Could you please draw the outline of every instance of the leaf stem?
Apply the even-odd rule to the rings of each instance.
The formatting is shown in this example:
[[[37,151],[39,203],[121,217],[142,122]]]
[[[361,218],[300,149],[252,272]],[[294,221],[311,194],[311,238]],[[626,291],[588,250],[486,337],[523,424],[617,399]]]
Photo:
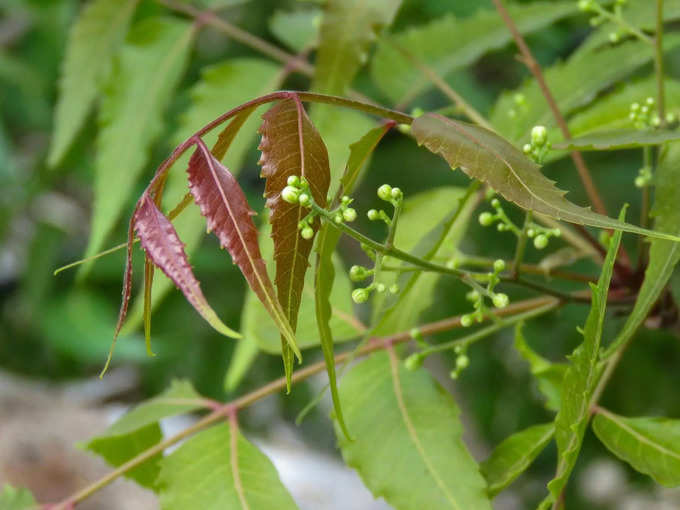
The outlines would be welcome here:
[[[528,228],[532,220],[532,211],[526,211],[525,216],[524,223],[517,240],[515,254],[511,269],[511,276],[518,279],[521,271],[521,264],[524,257],[527,239],[527,234]]]
[[[247,394],[221,406],[189,427],[151,447],[63,501],[53,504],[42,504],[43,510],[69,510],[119,477],[184,439],[253,404],[263,398],[283,390],[286,386],[286,377],[281,377]],[[363,356],[386,348],[391,345],[412,340],[411,330],[384,337],[373,337],[365,346],[355,353],[353,349],[334,356],[335,365],[352,356]],[[548,305],[558,306],[559,302],[554,297],[545,296],[517,302],[497,311],[497,316],[508,316],[544,307]],[[449,318],[421,326],[419,329],[423,335],[432,335],[461,327],[461,316],[454,316]],[[298,370],[293,374],[292,383],[297,383],[325,370],[325,361],[321,361]]]

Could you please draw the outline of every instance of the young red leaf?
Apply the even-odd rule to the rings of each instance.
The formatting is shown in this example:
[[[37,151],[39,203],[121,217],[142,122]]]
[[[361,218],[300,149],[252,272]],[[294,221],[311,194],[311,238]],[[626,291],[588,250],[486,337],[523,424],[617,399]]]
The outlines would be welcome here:
[[[256,228],[251,218],[255,213],[250,209],[243,191],[231,173],[212,155],[203,142],[198,140],[197,149],[191,157],[187,171],[189,176],[189,188],[207,221],[208,230],[216,233],[222,247],[227,249],[233,260],[239,267],[251,287],[275,321],[291,349],[300,357],[300,353],[295,341],[294,332],[276,297],[273,285],[267,274],[265,264],[260,252]]]
[[[265,193],[266,205],[271,211],[270,218],[276,266],[276,283],[279,300],[293,328],[295,328],[309,255],[313,244],[313,239],[303,239],[299,233],[298,224],[307,214],[308,210],[297,205],[285,202],[280,195],[290,176],[294,175],[305,178],[308,182],[313,199],[319,205],[325,208],[330,180],[330,172],[327,150],[321,138],[305,112],[299,99],[295,97],[281,101],[264,114],[260,131],[262,138],[260,145],[262,170],[261,174],[266,180]],[[312,224],[314,235],[319,228],[318,217]]]
[[[220,333],[233,338],[240,338],[241,335],[225,326],[208,303],[201,290],[200,285],[193,273],[182,244],[172,224],[158,208],[149,194],[145,193],[140,200],[136,213],[133,219],[135,229],[148,258],[168,276],[183,293],[187,299],[207,322]]]

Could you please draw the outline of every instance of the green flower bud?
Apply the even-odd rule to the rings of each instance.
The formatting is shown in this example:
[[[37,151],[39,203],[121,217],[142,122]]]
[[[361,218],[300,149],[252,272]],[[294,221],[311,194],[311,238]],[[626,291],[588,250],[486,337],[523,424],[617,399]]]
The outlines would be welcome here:
[[[353,265],[350,269],[349,275],[351,280],[356,282],[361,281],[365,279],[370,275],[367,269],[361,266],[357,265]]]
[[[333,219],[336,224],[340,224],[344,222],[343,221],[344,219],[342,214],[338,212],[339,213],[336,213]]]
[[[397,187],[393,188],[392,187],[391,194],[390,192],[392,199],[397,200],[401,200],[403,197],[403,192]]]
[[[353,301],[358,304],[365,303],[368,299],[371,293],[365,288],[358,288],[353,291],[351,296]]]
[[[416,107],[412,109],[411,114],[412,117],[416,118],[423,115],[424,114],[424,110],[423,109],[419,107]]]
[[[351,203],[352,201],[352,200],[349,196],[343,195],[341,199],[342,204],[347,205]]]
[[[653,106],[655,104],[655,100],[652,96],[646,98],[646,104],[650,106]]]
[[[509,303],[509,298],[506,294],[502,293],[497,293],[493,295],[492,300],[493,303],[496,308],[502,308],[506,307]]]
[[[390,286],[389,289],[388,289],[391,294],[396,294],[398,293],[400,289],[398,284],[395,283]]]
[[[356,220],[357,218],[357,213],[355,209],[351,208],[346,208],[342,213],[344,220],[348,222],[352,222]]]
[[[639,111],[640,107],[639,103],[635,102],[631,104],[630,109],[631,112],[635,112]]]
[[[578,5],[579,10],[586,12],[590,10],[592,6],[592,0],[579,0]]]
[[[299,198],[300,192],[297,188],[290,186],[285,186],[281,193],[281,197],[284,201],[288,203],[293,204],[297,203]]]
[[[529,238],[533,238],[536,234],[536,232],[533,228],[529,228],[527,231],[527,235]]]
[[[507,225],[503,223],[499,223],[497,226],[497,230],[500,232],[502,232],[508,230],[508,226]]]
[[[494,271],[498,273],[503,271],[506,267],[506,265],[505,261],[501,259],[497,259],[494,263],[493,265]]]
[[[472,290],[466,293],[466,299],[471,302],[475,302],[476,301],[480,298],[480,293],[476,290]]]
[[[417,353],[415,353],[406,358],[404,362],[405,368],[410,371],[414,371],[418,369],[422,366],[423,359],[421,355]]]
[[[538,125],[539,126],[534,126],[531,132],[531,136],[532,144],[538,147],[544,146],[547,141],[547,130],[544,126]]]
[[[500,205],[500,201],[496,198],[495,198],[491,200],[491,206],[495,208],[499,208],[501,204]]]
[[[479,223],[483,226],[489,226],[493,224],[494,220],[494,216],[489,212],[483,212],[479,215],[478,219]]]
[[[312,228],[308,226],[305,226],[301,231],[301,236],[306,240],[310,240],[314,236],[314,232]]]
[[[382,283],[378,283],[376,286],[376,290],[381,293],[385,292],[386,288],[384,284]]]
[[[468,356],[464,354],[460,355],[456,358],[456,366],[458,370],[462,370],[468,367],[470,362]]]
[[[643,188],[645,187],[647,183],[645,178],[642,176],[637,176],[634,181],[635,186],[638,188]]]
[[[380,216],[377,210],[373,209],[371,209],[367,212],[367,216],[369,220],[374,221],[378,220],[380,217]]]
[[[299,187],[300,185],[300,178],[296,175],[292,175],[288,177],[287,181],[287,185],[293,187]]]
[[[377,193],[378,197],[383,200],[388,201],[391,199],[392,188],[391,186],[387,184],[383,184],[378,188]]]
[[[618,33],[616,32],[610,32],[608,35],[609,41],[614,44],[618,42],[620,39],[620,37]]]
[[[466,327],[464,328],[470,327],[473,323],[473,318],[470,314],[466,314],[462,316],[461,317],[460,322],[462,327]]]
[[[548,246],[548,240],[547,236],[543,234],[539,234],[539,235],[535,237],[533,243],[536,249],[542,250],[543,249]]]
[[[673,113],[670,112],[666,114],[666,122],[670,124],[674,123],[676,120],[676,115]]]
[[[459,376],[459,372],[454,370],[449,373],[449,377],[453,380],[457,380]]]
[[[524,144],[522,148],[523,153],[528,155],[532,151],[532,147],[531,144],[527,144],[529,143],[525,144]]]
[[[298,198],[298,201],[301,206],[306,207],[310,206],[311,204],[311,197],[306,193],[301,193]]]

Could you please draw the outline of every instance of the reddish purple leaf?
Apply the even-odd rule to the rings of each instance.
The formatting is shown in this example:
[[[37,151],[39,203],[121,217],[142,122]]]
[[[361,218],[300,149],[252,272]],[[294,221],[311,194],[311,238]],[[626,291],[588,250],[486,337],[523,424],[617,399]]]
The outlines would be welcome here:
[[[256,228],[251,217],[255,213],[250,209],[243,191],[231,173],[211,153],[203,142],[199,140],[195,151],[190,160],[188,168],[190,190],[203,215],[207,221],[208,231],[213,231],[218,238],[222,247],[228,250],[234,263],[238,265],[247,281],[276,323],[292,349],[300,356],[295,340],[294,333],[276,297],[273,285],[267,274],[266,267],[259,248]]]
[[[145,193],[140,200],[136,213],[133,219],[135,229],[148,258],[168,276],[183,293],[187,299],[207,322],[220,333],[233,338],[240,338],[241,335],[225,326],[208,303],[201,290],[200,285],[194,275],[185,252],[183,244],[179,238],[173,225],[159,209],[149,194]]]

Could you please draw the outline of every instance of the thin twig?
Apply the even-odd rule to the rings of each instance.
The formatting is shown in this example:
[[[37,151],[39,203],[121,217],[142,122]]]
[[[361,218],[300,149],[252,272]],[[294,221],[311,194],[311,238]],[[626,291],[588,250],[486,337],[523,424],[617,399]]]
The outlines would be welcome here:
[[[194,424],[180,432],[164,440],[136,456],[101,478],[59,503],[42,505],[43,510],[65,510],[70,509],[127,472],[142,464],[169,447],[225,418],[233,416],[239,411],[268,396],[283,390],[286,386],[286,378],[282,377],[263,386],[218,408]],[[372,338],[357,354],[352,349],[334,357],[337,364],[354,355],[363,356],[397,343],[403,343],[412,340],[411,329],[391,336]],[[495,312],[496,316],[508,316],[548,306],[558,306],[560,300],[547,296],[517,302]],[[422,335],[427,336],[461,327],[461,316],[455,316],[450,318],[424,325],[419,328]],[[295,372],[292,377],[293,385],[325,370],[325,360],[308,366]]]

